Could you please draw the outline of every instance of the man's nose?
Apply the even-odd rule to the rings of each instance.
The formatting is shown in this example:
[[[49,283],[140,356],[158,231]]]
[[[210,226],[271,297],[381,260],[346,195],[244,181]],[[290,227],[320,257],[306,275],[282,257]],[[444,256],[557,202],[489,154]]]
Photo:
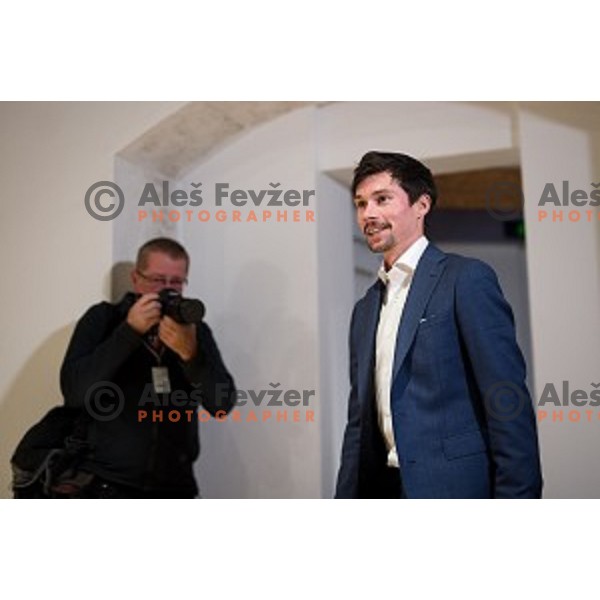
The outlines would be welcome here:
[[[363,218],[366,220],[376,218],[379,216],[379,211],[377,206],[375,202],[367,202],[364,209],[363,214]]]

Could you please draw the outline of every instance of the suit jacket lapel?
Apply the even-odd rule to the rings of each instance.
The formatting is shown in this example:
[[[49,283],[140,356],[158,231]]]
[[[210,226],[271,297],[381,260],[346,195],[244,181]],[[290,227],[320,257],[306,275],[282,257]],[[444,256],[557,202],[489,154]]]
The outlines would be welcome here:
[[[383,283],[379,280],[368,290],[363,308],[363,312],[364,316],[361,325],[363,329],[363,335],[359,338],[363,341],[356,350],[358,361],[358,394],[363,403],[365,399],[369,398],[372,392],[372,388],[375,359],[375,354],[376,332],[378,323],[383,291]]]
[[[395,352],[392,381],[396,378],[416,333],[419,323],[432,292],[444,269],[445,254],[430,243],[423,254],[419,262],[413,278],[403,311],[398,333]]]

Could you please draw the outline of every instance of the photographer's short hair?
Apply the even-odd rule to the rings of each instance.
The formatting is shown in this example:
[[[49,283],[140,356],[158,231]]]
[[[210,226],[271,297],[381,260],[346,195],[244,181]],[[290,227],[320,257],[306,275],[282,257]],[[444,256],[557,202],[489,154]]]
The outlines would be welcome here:
[[[190,261],[189,255],[183,246],[174,240],[163,237],[159,237],[148,241],[141,246],[137,254],[136,267],[139,271],[145,269],[149,255],[154,252],[159,252],[167,255],[174,260],[185,259],[186,263],[186,270],[189,269]]]
[[[363,156],[355,170],[352,185],[352,196],[356,196],[356,190],[362,181],[370,176],[387,171],[407,194],[411,205],[415,203],[424,193],[431,198],[431,210],[434,206],[437,198],[437,190],[432,173],[423,163],[405,154],[374,151],[370,151]]]

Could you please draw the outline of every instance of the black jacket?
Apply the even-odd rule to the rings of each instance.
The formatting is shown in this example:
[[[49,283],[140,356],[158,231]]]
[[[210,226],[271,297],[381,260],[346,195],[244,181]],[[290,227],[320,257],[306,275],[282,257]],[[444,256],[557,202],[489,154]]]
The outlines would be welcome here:
[[[152,383],[152,367],[158,366],[158,359],[141,337],[126,322],[127,313],[133,302],[133,294],[127,294],[119,304],[100,303],[90,308],[77,324],[61,368],[61,387],[67,406],[83,408],[88,417],[87,435],[93,452],[82,467],[112,482],[147,491],[189,494],[194,495],[197,491],[192,466],[199,453],[198,404],[212,415],[220,411],[229,412],[235,401],[234,383],[223,362],[209,327],[203,322],[197,328],[198,350],[196,358],[185,364],[176,353],[165,347],[159,363],[168,368],[171,390],[170,394],[154,394]]]

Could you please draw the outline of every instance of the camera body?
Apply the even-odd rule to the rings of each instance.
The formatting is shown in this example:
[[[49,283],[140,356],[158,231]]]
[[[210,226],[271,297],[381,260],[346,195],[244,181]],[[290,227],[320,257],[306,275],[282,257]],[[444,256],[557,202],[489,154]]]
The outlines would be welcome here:
[[[179,292],[171,288],[165,288],[159,292],[159,299],[162,315],[167,315],[180,324],[200,323],[203,319],[205,314],[205,308],[203,303],[197,299],[184,298]]]
[[[170,288],[165,288],[158,293],[158,300],[161,306],[161,316],[167,315],[180,324],[189,324],[193,323],[198,324],[203,320],[205,313],[205,308],[203,303],[197,299],[184,298],[177,290]],[[125,310],[128,311],[141,296],[141,294],[130,292],[126,296]]]

